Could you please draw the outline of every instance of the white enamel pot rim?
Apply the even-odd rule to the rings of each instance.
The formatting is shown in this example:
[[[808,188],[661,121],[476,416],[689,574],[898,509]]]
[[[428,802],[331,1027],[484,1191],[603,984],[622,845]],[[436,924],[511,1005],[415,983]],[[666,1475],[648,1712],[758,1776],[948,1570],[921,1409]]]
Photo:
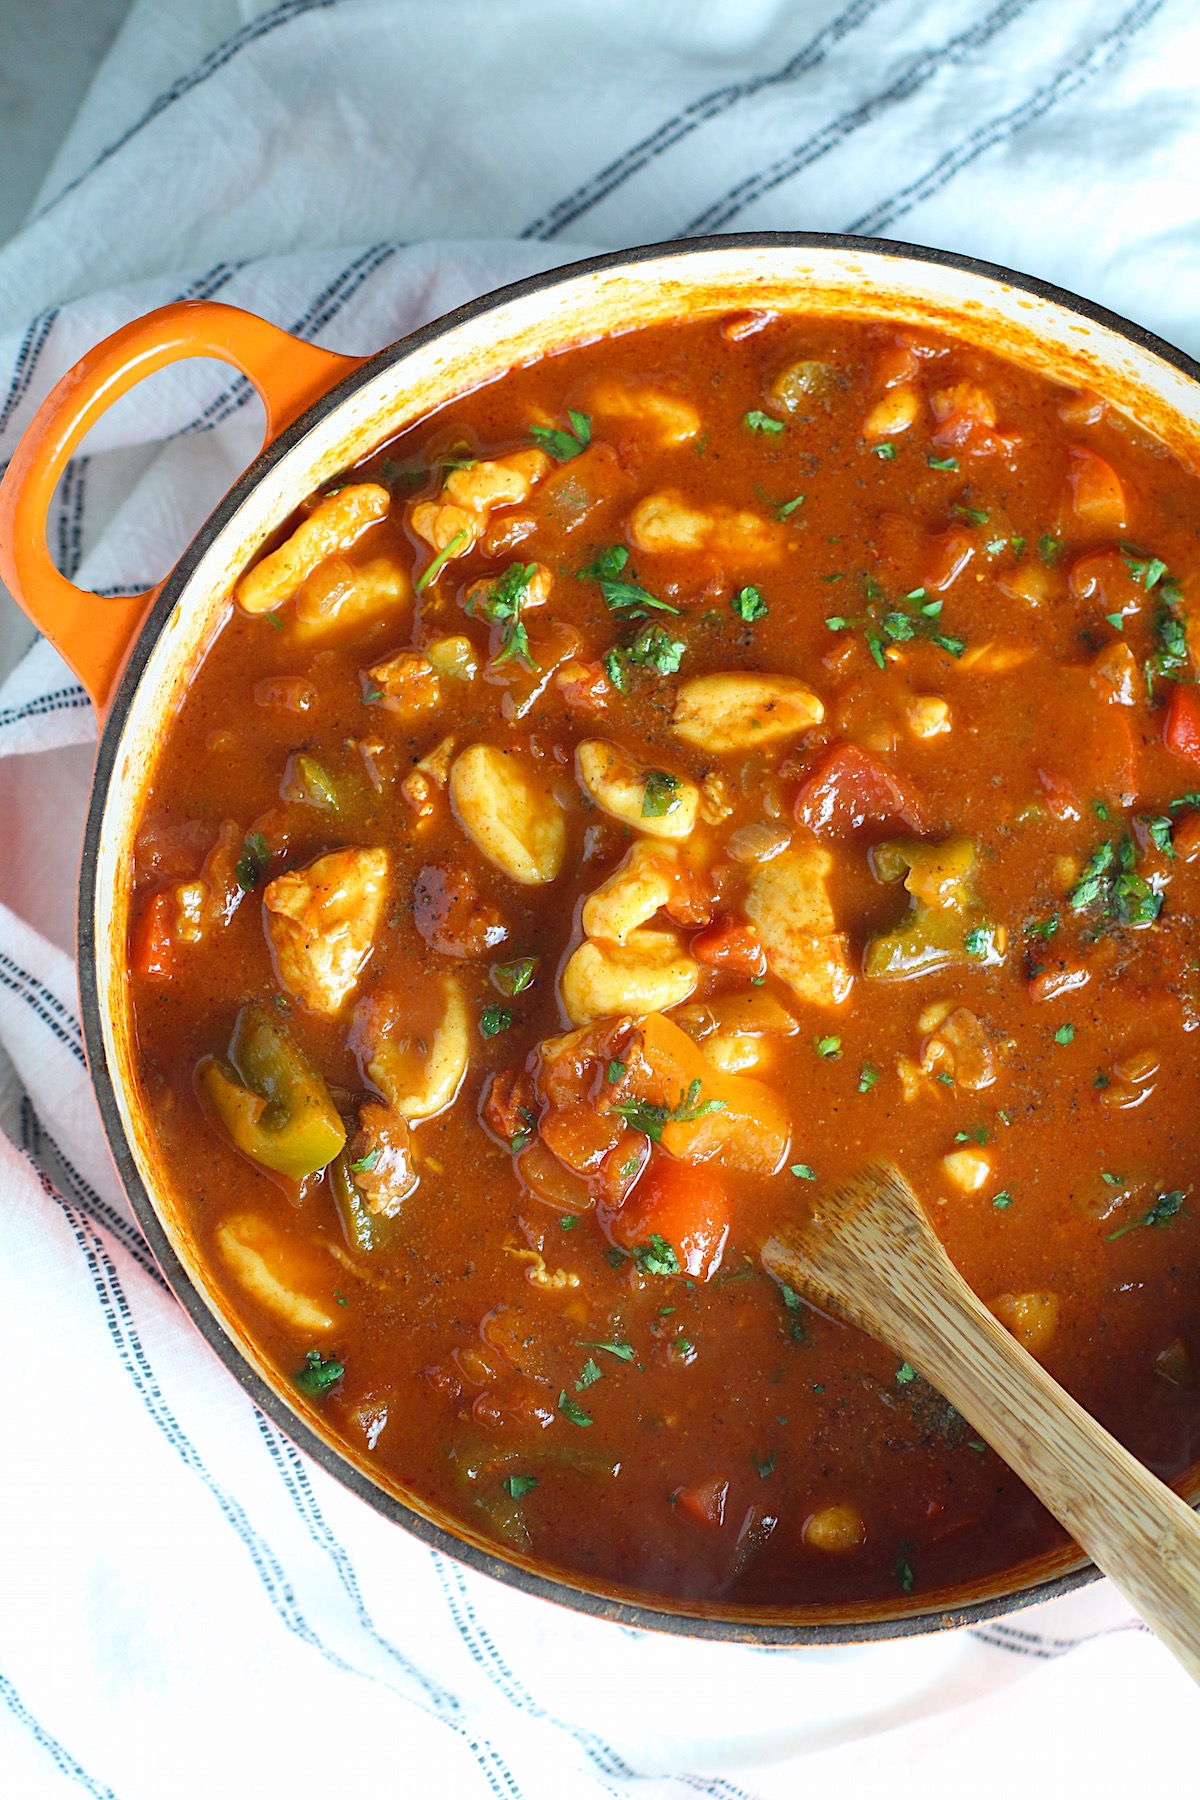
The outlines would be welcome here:
[[[733,1641],[795,1645],[887,1638],[973,1623],[1062,1593],[1096,1576],[1093,1567],[1066,1552],[1023,1567],[1019,1580],[990,1578],[965,1589],[868,1606],[744,1609],[592,1591],[583,1580],[556,1576],[381,1486],[300,1411],[221,1303],[158,1165],[140,1092],[125,969],[129,870],[134,822],[165,719],[224,613],[231,580],[304,497],[343,468],[452,397],[532,357],[638,324],[689,315],[770,308],[924,324],[973,339],[1066,382],[1095,388],[1146,424],[1195,466],[1200,435],[1200,367],[1139,327],[1047,284],[965,257],[898,243],[816,234],[752,234],[646,246],[539,274],[474,302],[385,349],[332,389],[269,445],[218,506],[167,579],[134,644],[101,735],[81,866],[78,944],[80,986],[88,1060],[112,1154],[143,1230],[177,1298],[251,1399],[323,1467],[387,1517],[460,1560],[525,1591],[625,1624]]]

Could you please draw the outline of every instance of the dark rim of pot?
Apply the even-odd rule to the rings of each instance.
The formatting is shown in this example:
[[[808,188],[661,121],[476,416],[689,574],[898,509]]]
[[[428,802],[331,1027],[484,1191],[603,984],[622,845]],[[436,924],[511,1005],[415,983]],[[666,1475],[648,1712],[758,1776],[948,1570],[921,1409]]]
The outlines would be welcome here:
[[[379,1512],[430,1546],[525,1592],[622,1625],[722,1641],[789,1647],[884,1640],[971,1625],[1063,1595],[1098,1577],[1091,1563],[1012,1592],[970,1603],[931,1607],[887,1618],[811,1624],[702,1616],[688,1611],[686,1604],[623,1601],[574,1586],[565,1578],[535,1573],[462,1539],[388,1492],[315,1432],[260,1376],[235,1346],[178,1259],[139,1172],[126,1137],[104,1048],[95,957],[98,852],[119,745],[133,697],[157,640],[202,558],[265,474],[347,398],[395,363],[450,330],[516,300],[585,275],[664,258],[740,248],[830,249],[943,266],[1024,290],[1113,331],[1200,382],[1200,364],[1138,325],[1046,282],[964,255],[893,241],[823,233],[760,232],[671,241],[617,251],[537,273],[479,298],[416,330],[362,363],[264,448],[209,516],[163,585],[131,651],[100,739],[82,854],[78,918],[78,979],[88,1064],[108,1142],[132,1207],[173,1292],[207,1342],[256,1405],[326,1471]]]

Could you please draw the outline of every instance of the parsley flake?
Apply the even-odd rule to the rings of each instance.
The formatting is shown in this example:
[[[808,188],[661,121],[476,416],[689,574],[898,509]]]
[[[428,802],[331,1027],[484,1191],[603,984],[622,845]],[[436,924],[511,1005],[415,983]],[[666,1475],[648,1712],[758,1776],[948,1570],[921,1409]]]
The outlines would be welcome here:
[[[1008,1190],[1000,1190],[993,1198],[992,1203],[993,1207],[999,1210],[1005,1210],[1013,1204],[1013,1197]]]
[[[896,1371],[895,1379],[898,1384],[905,1385],[917,1379],[917,1372],[911,1363],[906,1360]]]
[[[335,1358],[324,1358],[319,1350],[313,1349],[306,1354],[305,1365],[294,1377],[295,1384],[305,1393],[314,1398],[321,1398],[342,1379],[345,1372],[343,1363]]]
[[[662,1276],[681,1274],[681,1266],[676,1250],[660,1233],[652,1233],[648,1243],[634,1247],[632,1254],[637,1267],[644,1273]]]
[[[896,447],[890,440],[881,443],[869,446],[872,452],[881,460],[887,461],[894,460],[896,456]]]
[[[564,1388],[560,1393],[558,1404],[558,1409],[564,1417],[577,1426],[582,1427],[590,1427],[593,1423],[593,1419]]]
[[[928,468],[941,471],[958,471],[958,461],[954,456],[938,457],[931,454],[927,456]]]
[[[531,1475],[521,1474],[514,1474],[505,1478],[503,1485],[514,1500],[519,1500],[539,1486],[538,1478]]]
[[[790,1166],[790,1172],[799,1179],[807,1181],[815,1181],[816,1177],[813,1168],[808,1163],[799,1163]]]
[[[513,1014],[511,1008],[497,1004],[491,1004],[482,1011],[479,1022],[479,1029],[484,1039],[489,1039],[511,1028],[513,1021]]]
[[[752,623],[766,616],[769,608],[757,586],[746,586],[739,591],[731,602],[732,611],[745,622]]]
[[[875,1086],[879,1078],[879,1070],[869,1064],[865,1063],[861,1067],[858,1086],[858,1092],[867,1093]]]
[[[1140,1227],[1160,1227],[1168,1225],[1180,1211],[1184,1200],[1184,1191],[1172,1190],[1158,1195],[1150,1209],[1141,1217],[1106,1235],[1105,1241],[1111,1242]]]
[[[1054,1039],[1057,1044],[1064,1046],[1073,1042],[1075,1035],[1075,1026],[1070,1023],[1065,1023],[1054,1032]]]
[[[455,534],[444,547],[432,560],[414,583],[414,591],[420,593],[437,579],[447,562],[469,543],[470,532],[465,527]]]
[[[785,429],[785,423],[758,409],[753,409],[744,414],[743,423],[751,431],[774,437],[782,435]]]
[[[567,416],[571,430],[549,427],[531,427],[530,434],[535,443],[557,461],[565,462],[579,455],[591,443],[591,418],[584,413],[568,409]]]
[[[521,615],[528,598],[530,586],[537,572],[537,564],[512,563],[496,580],[468,600],[467,611],[472,616],[479,616],[500,627],[500,646],[493,660],[495,666],[510,660],[521,660],[529,670],[537,671],[538,665],[531,655],[527,631]]]
[[[661,818],[675,811],[681,803],[680,789],[682,785],[679,777],[663,770],[653,769],[646,773],[640,814],[644,818]]]
[[[834,1059],[840,1056],[841,1050],[841,1036],[826,1036],[824,1037],[814,1037],[814,1046],[818,1055],[825,1060]]]
[[[242,892],[251,892],[258,884],[270,861],[271,852],[263,833],[256,832],[247,836],[235,868],[235,877]]]
[[[602,1378],[602,1371],[593,1358],[589,1357],[585,1362],[574,1384],[576,1392],[581,1392]]]
[[[491,965],[490,979],[496,990],[508,997],[515,997],[527,989],[532,983],[537,966],[537,958],[522,958],[508,963]]]

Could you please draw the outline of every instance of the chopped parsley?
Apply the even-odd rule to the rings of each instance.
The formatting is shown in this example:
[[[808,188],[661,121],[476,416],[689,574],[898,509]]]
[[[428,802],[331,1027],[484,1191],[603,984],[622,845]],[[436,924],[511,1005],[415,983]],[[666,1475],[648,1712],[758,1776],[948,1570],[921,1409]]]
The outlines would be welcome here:
[[[773,1473],[776,1465],[776,1459],[774,1451],[770,1451],[765,1460],[759,1460],[756,1456],[754,1459],[760,1479],[764,1480]]]
[[[974,928],[965,935],[964,944],[967,954],[973,957],[987,957],[992,946],[993,934],[990,926],[983,925]]]
[[[888,604],[878,583],[871,577],[865,577],[864,582],[868,605],[866,614],[858,619],[844,615],[827,616],[825,622],[831,632],[860,627],[871,656],[879,668],[885,668],[885,646],[916,640],[927,640],[956,658],[961,657],[967,647],[964,639],[943,633],[939,627],[943,603],[940,599],[931,599],[923,586],[912,590],[893,605]]]
[[[644,624],[629,644],[614,646],[604,658],[606,672],[618,691],[623,693],[627,690],[629,667],[645,668],[662,675],[678,672],[687,646],[660,626]]]
[[[1138,1228],[1167,1226],[1181,1210],[1185,1193],[1181,1190],[1172,1190],[1158,1195],[1150,1209],[1141,1217],[1106,1235],[1105,1241],[1111,1242]]]
[[[779,1283],[779,1289],[781,1298],[789,1317],[789,1333],[794,1342],[801,1343],[805,1342],[807,1337],[804,1320],[805,1305],[801,1296],[785,1283]]]
[[[1055,563],[1063,546],[1061,540],[1051,534],[1047,533],[1041,536],[1038,541],[1038,551],[1044,564],[1049,567]]]
[[[631,1345],[621,1340],[608,1341],[584,1342],[580,1346],[605,1352],[623,1361],[632,1363],[635,1359],[635,1351]],[[675,1309],[662,1309],[666,1311],[672,1311]]]
[[[1058,1045],[1066,1046],[1073,1042],[1075,1035],[1075,1026],[1070,1023],[1065,1023],[1054,1032],[1054,1040]]]
[[[617,1085],[625,1075],[627,1066],[623,1061],[616,1059],[610,1059],[607,1066],[606,1079],[610,1085]]]
[[[313,1349],[306,1354],[305,1365],[294,1377],[295,1384],[305,1393],[314,1398],[322,1397],[341,1380],[345,1372],[343,1362],[333,1357],[325,1359],[319,1350]]]
[[[931,454],[927,456],[928,468],[941,471],[958,471],[958,459],[952,456],[944,457],[938,457]]]
[[[558,1404],[558,1409],[564,1417],[577,1426],[582,1427],[590,1427],[593,1423],[593,1419],[564,1388],[560,1393]]]
[[[775,516],[781,522],[789,518],[803,503],[806,497],[803,493],[784,503],[775,508]]]
[[[489,1004],[480,1015],[479,1026],[481,1033],[486,1040],[510,1029],[513,1023],[513,1014],[511,1008],[497,1004]]]
[[[663,1128],[669,1123],[691,1123],[725,1108],[726,1103],[715,1098],[700,1102],[701,1080],[698,1076],[687,1086],[674,1110],[661,1105],[634,1098],[616,1105],[612,1109],[634,1129],[642,1132],[654,1142],[660,1142]]]
[[[559,1221],[560,1227],[564,1232],[568,1232],[574,1229],[579,1223],[579,1215],[568,1214],[560,1216]]]
[[[917,1372],[911,1363],[905,1360],[895,1372],[895,1379],[898,1384],[905,1385],[917,1379]]]
[[[813,1041],[817,1054],[823,1059],[827,1060],[839,1057],[841,1052],[841,1038],[837,1036],[827,1036],[823,1037],[815,1037]]]
[[[629,557],[629,551],[625,546],[613,545],[601,551],[593,561],[577,572],[577,579],[595,580],[601,588],[606,603],[610,611],[623,613],[632,618],[645,617],[649,609],[675,614],[680,610],[669,603],[655,597],[638,584],[621,579]]]
[[[757,586],[745,586],[738,592],[731,602],[733,612],[745,622],[752,623],[766,616],[769,608]]]
[[[536,444],[559,462],[571,460],[582,452],[591,441],[592,434],[590,417],[582,412],[568,409],[567,416],[571,430],[549,427],[531,427],[530,434]]]
[[[785,429],[785,423],[758,409],[753,409],[744,414],[743,423],[751,431],[774,437],[782,435]]]
[[[1106,1171],[1101,1171],[1101,1180],[1107,1185],[1115,1187],[1124,1185],[1124,1176]]]
[[[896,449],[894,443],[886,441],[881,443],[869,446],[871,450],[879,459],[887,461],[894,460],[896,456]]]
[[[432,560],[414,583],[415,592],[420,593],[436,580],[447,562],[469,543],[470,532],[464,527],[452,537],[444,547]]]
[[[1173,823],[1169,817],[1162,815],[1139,815],[1138,821],[1152,845],[1170,860],[1174,860],[1174,851],[1172,839]]]
[[[1158,557],[1141,557],[1128,546],[1121,545],[1121,556],[1132,580],[1143,587],[1146,592],[1150,592],[1168,572],[1168,565]]]
[[[500,992],[509,997],[515,997],[527,989],[532,983],[537,966],[537,958],[523,958],[502,964],[493,964],[490,973],[491,984]]]
[[[1133,926],[1151,923],[1159,917],[1163,902],[1162,897],[1136,869],[1136,845],[1131,837],[1127,836],[1114,845],[1113,840],[1104,840],[1092,854],[1079,881],[1068,895],[1068,904],[1075,913],[1097,908],[1106,918],[1119,925]]]
[[[906,1553],[908,1546],[903,1544],[895,1556],[893,1563],[893,1576],[906,1594],[911,1594],[914,1586],[914,1574]]]
[[[602,1378],[602,1371],[593,1358],[589,1357],[585,1362],[574,1384],[576,1392],[581,1392]]]
[[[858,1088],[859,1093],[867,1093],[874,1087],[879,1078],[879,1070],[865,1062],[860,1069]]]
[[[681,1273],[681,1264],[674,1248],[660,1233],[652,1233],[648,1243],[634,1247],[632,1254],[635,1264],[644,1273],[662,1276],[674,1275]]]
[[[999,1210],[1005,1210],[1013,1204],[1013,1197],[1008,1190],[1000,1190],[993,1198],[992,1203],[993,1207]]]
[[[816,1177],[813,1168],[808,1163],[798,1163],[790,1166],[790,1172],[799,1179],[807,1181],[815,1181]]]
[[[1154,635],[1157,648],[1144,666],[1148,695],[1154,698],[1154,676],[1176,676],[1189,665],[1186,632],[1182,612],[1182,592],[1177,582],[1165,576],[1157,588],[1161,603],[1154,626]]]
[[[985,524],[990,520],[988,510],[957,503],[953,509],[955,515],[966,522],[979,526]]]
[[[982,1147],[988,1142],[988,1133],[985,1127],[979,1125],[956,1132],[954,1142],[961,1143],[972,1141]]]
[[[473,596],[467,603],[467,612],[473,616],[477,614],[500,627],[500,647],[494,659],[496,665],[512,659],[522,660],[531,671],[539,667],[530,652],[528,636],[521,614],[528,597],[530,585],[537,571],[537,563],[523,564],[513,563],[481,594]]]
[[[505,1478],[503,1485],[514,1500],[519,1500],[539,1486],[538,1478],[531,1475],[521,1474],[514,1474]]]
[[[255,832],[246,837],[243,848],[235,868],[235,877],[242,892],[251,892],[258,884],[270,861],[271,852],[263,833]]]
[[[1038,937],[1047,940],[1056,934],[1060,925],[1060,916],[1056,911],[1052,916],[1046,919],[1029,923],[1025,928],[1027,935]]]
[[[641,810],[642,818],[661,818],[675,811],[681,803],[680,794],[681,782],[678,776],[662,770],[652,769],[645,776]]]
[[[357,1173],[371,1173],[377,1165],[381,1153],[379,1147],[375,1147],[363,1156],[349,1163],[350,1172]]]

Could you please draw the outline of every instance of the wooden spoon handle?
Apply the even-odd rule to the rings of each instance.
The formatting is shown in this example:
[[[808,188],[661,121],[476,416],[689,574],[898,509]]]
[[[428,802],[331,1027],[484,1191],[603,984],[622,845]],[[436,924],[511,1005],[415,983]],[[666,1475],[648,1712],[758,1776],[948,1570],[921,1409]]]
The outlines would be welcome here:
[[[924,1218],[898,1218],[895,1207],[866,1205],[836,1223],[816,1256],[810,1256],[814,1234],[783,1232],[764,1249],[764,1263],[772,1272],[838,1310],[899,1351],[969,1420],[1057,1518],[1200,1684],[1200,1521],[1184,1501],[1146,1469],[1066,1393],[987,1310],[956,1270]]]

